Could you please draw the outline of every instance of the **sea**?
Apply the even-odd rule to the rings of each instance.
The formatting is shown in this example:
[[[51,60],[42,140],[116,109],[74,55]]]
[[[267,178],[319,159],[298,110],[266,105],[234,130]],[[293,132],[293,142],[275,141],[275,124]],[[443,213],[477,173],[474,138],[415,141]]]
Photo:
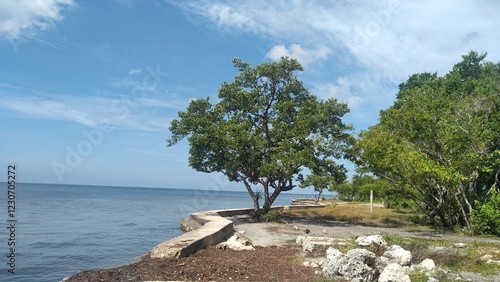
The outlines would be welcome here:
[[[115,267],[135,261],[148,252],[156,245],[182,234],[179,222],[194,212],[207,210],[241,208],[253,208],[253,202],[244,188],[240,191],[221,191],[215,190],[95,186],[17,183],[15,189],[15,213],[8,212],[7,183],[0,183],[0,281],[31,281],[35,282],[52,281],[61,281],[66,277],[85,270]],[[313,196],[294,193],[290,191],[281,193],[273,205],[288,205],[294,199]]]

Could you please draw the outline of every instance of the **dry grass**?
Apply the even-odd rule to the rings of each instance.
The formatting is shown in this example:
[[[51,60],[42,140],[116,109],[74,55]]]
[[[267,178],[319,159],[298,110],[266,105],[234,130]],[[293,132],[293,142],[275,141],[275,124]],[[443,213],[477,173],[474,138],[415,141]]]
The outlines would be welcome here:
[[[419,263],[425,259],[432,259],[438,267],[448,269],[454,272],[466,271],[486,275],[498,273],[499,269],[499,265],[486,263],[485,255],[493,260],[500,260],[500,245],[495,243],[479,242],[469,243],[466,248],[454,248],[452,242],[441,240],[434,240],[410,238],[403,238],[399,236],[389,235],[385,235],[384,238],[389,245],[398,245],[412,253],[412,263]]]
[[[373,213],[370,213],[370,206],[366,204],[354,203],[348,203],[333,201],[325,201],[327,208],[319,208],[303,210],[293,210],[284,211],[282,215],[289,216],[306,217],[326,219],[373,226],[398,227],[403,227],[408,226],[415,227],[415,211],[408,209],[389,209],[381,207],[373,207]]]

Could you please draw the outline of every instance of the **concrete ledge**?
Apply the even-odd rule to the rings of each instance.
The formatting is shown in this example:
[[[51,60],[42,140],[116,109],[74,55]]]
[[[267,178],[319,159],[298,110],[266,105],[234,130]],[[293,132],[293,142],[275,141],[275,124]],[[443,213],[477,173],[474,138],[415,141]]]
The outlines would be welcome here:
[[[299,203],[296,203],[296,204],[288,206],[274,206],[270,208],[271,211],[276,210],[307,209],[318,208],[322,208],[326,207],[326,205],[318,203],[314,205],[310,204],[306,205],[303,205]],[[247,209],[227,209],[215,211],[221,216],[226,217],[249,214],[255,210],[253,208],[249,208]],[[292,203],[296,202],[298,200],[292,200]]]
[[[230,209],[209,211],[194,213],[189,216],[201,225],[201,227],[192,231],[183,234],[156,246],[150,253],[150,257],[155,258],[178,258],[188,256],[205,247],[218,244],[234,232],[233,222],[223,217],[249,214],[255,210],[254,209]],[[325,207],[325,205],[319,204],[318,205],[304,206],[298,205],[282,207],[284,206],[271,207],[271,210],[296,209],[312,208]]]
[[[207,211],[191,214],[191,218],[197,221],[202,227],[199,228],[190,232],[185,233],[166,242],[160,244],[153,248],[150,254],[150,257],[155,258],[175,257],[176,258],[188,256],[198,250],[210,245],[214,245],[226,238],[234,231],[233,226],[233,222],[220,216],[216,211]]]

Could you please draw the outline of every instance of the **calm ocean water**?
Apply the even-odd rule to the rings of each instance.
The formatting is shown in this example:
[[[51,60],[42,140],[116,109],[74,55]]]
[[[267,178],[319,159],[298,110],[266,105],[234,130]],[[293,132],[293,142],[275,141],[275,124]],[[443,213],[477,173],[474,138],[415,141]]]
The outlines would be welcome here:
[[[37,184],[16,184],[16,216],[17,220],[15,233],[16,251],[16,275],[8,273],[9,250],[8,241],[10,234],[7,221],[6,183],[0,183],[0,266],[0,281],[60,281],[65,277],[84,270],[113,267],[132,261],[147,252],[160,243],[182,234],[179,225],[181,220],[196,211],[235,208],[252,208],[251,199],[245,191],[237,192],[206,190],[117,187]],[[304,196],[288,192],[279,196],[274,205],[288,205],[292,199]]]

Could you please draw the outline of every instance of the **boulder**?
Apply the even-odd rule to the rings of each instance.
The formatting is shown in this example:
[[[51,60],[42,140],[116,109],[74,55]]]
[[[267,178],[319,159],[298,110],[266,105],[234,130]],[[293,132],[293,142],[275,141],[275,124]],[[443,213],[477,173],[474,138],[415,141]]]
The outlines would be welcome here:
[[[467,245],[464,243],[454,243],[452,244],[453,248],[465,248]]]
[[[346,255],[350,260],[355,260],[360,261],[371,267],[375,266],[376,255],[374,253],[364,249],[354,249],[347,252]]]
[[[331,245],[335,240],[336,239],[325,237],[303,236],[298,236],[296,240],[297,245],[302,245],[304,251],[314,252],[312,251],[314,251],[323,249]]]
[[[346,259],[345,262],[340,261],[338,265],[339,266],[338,271],[341,277],[350,281],[355,282],[369,282],[373,281],[374,272],[372,268],[365,264],[359,261]]]
[[[396,263],[391,263],[385,268],[384,269],[380,275],[378,281],[381,282],[411,282],[406,269],[400,265]]]
[[[409,266],[411,263],[412,256],[411,252],[404,249],[397,245],[393,245],[388,248],[388,250],[384,252],[383,256],[387,258],[388,258],[390,263],[396,263],[402,266]]]
[[[429,272],[434,271],[436,267],[434,261],[431,259],[425,259],[419,264],[414,268],[416,269],[423,272]]]
[[[383,249],[387,248],[387,244],[383,237],[379,235],[373,235],[369,236],[361,236],[357,237],[355,241],[359,246],[367,247],[374,246],[372,247],[383,248]]]
[[[323,274],[327,277],[338,279],[345,279],[350,281],[363,282],[373,281],[374,270],[361,260],[371,261],[375,261],[374,254],[366,250],[356,251],[352,250],[348,255],[345,255],[338,250],[330,247],[327,251],[327,262],[323,269]]]
[[[390,260],[387,258],[383,256],[380,256],[376,258],[375,263],[375,267],[378,271],[378,273],[381,273],[383,269],[389,265],[390,264]]]
[[[327,249],[326,253],[327,261],[335,261],[340,259],[344,257],[344,254],[337,249],[331,247]]]
[[[186,232],[191,232],[189,231],[195,230],[201,227],[201,225],[195,220],[191,218],[186,218],[181,221],[181,229]]]
[[[217,245],[216,244],[216,248],[221,249],[246,250],[254,250],[254,248],[251,240],[241,233],[239,232],[235,232],[228,240]]]
[[[409,273],[418,271],[425,274],[428,278],[427,282],[438,281],[431,277],[435,274],[436,266],[432,259],[426,259],[415,265],[411,265],[412,256],[411,252],[397,245],[388,246],[381,236],[367,236],[365,237],[357,237],[356,242],[361,245],[372,247],[386,247],[386,250],[381,257],[366,249],[353,249],[344,254],[336,248],[329,247],[326,252],[326,260],[322,264],[306,264],[309,266],[320,266],[325,277],[331,278],[335,281],[358,281],[401,282],[411,282]],[[483,256],[481,259],[485,262],[491,260],[492,256]],[[297,240],[303,243],[308,240],[306,236]]]

